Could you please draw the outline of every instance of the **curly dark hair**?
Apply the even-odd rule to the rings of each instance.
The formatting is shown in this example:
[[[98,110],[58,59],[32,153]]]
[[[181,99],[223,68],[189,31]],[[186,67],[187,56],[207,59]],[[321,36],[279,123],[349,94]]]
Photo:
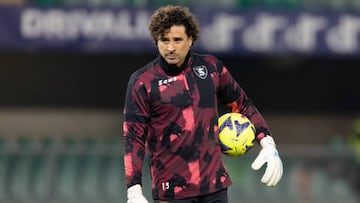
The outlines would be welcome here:
[[[154,42],[156,43],[159,37],[163,35],[174,25],[184,25],[186,29],[187,36],[192,37],[193,43],[197,40],[200,31],[200,27],[198,22],[195,16],[190,12],[189,8],[181,6],[168,5],[159,8],[151,17],[150,22],[148,29]]]

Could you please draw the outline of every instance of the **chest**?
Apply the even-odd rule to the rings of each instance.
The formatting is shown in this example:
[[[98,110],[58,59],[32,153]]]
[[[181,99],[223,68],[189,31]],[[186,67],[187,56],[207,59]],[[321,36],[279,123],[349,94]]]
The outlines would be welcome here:
[[[150,90],[150,100],[152,107],[157,109],[166,108],[170,108],[170,110],[183,109],[190,106],[194,107],[205,108],[210,108],[214,107],[216,102],[217,96],[217,92],[219,81],[218,77],[214,69],[203,65],[201,66],[197,66],[190,68],[190,67],[178,75],[174,76],[162,75],[158,75],[152,83]]]

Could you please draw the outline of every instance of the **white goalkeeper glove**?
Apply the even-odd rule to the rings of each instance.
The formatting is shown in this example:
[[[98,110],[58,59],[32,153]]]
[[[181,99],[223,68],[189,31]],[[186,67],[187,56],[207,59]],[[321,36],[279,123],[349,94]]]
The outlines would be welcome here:
[[[282,162],[279,156],[279,154],[276,148],[276,144],[271,136],[267,136],[262,139],[261,138],[260,144],[262,148],[260,152],[256,158],[253,162],[251,166],[253,170],[258,170],[267,162],[267,166],[264,174],[261,180],[261,182],[267,185],[268,186],[275,186],[280,180],[282,176],[283,172],[283,167]]]
[[[128,198],[127,203],[149,203],[145,197],[143,195],[141,185],[137,184],[128,188],[127,192],[127,196]]]

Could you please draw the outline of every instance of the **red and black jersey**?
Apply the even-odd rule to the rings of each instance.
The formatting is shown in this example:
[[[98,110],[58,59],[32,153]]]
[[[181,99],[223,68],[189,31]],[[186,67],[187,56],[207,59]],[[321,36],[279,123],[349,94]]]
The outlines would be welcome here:
[[[142,68],[133,73],[128,83],[124,112],[125,118],[123,126],[125,146],[124,162],[127,187],[141,183],[144,155],[149,152],[153,199],[182,199],[211,193],[227,187],[232,184],[222,158],[221,148],[218,137],[218,103],[227,104],[233,111],[242,113],[248,116],[255,126],[258,134],[270,134],[267,125],[251,101],[226,68],[218,59],[212,56],[189,53],[182,67],[173,67],[168,65],[164,59],[160,56]]]

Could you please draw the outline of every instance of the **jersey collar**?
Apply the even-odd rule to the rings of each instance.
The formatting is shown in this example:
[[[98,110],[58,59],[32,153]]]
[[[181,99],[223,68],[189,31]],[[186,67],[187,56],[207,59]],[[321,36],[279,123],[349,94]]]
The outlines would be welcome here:
[[[182,66],[180,67],[175,66],[177,65],[171,64],[171,65],[167,63],[165,59],[160,55],[159,56],[159,62],[162,69],[169,75],[173,76],[177,75],[181,72],[187,67],[189,60],[190,56],[190,52],[189,52],[186,57]]]

